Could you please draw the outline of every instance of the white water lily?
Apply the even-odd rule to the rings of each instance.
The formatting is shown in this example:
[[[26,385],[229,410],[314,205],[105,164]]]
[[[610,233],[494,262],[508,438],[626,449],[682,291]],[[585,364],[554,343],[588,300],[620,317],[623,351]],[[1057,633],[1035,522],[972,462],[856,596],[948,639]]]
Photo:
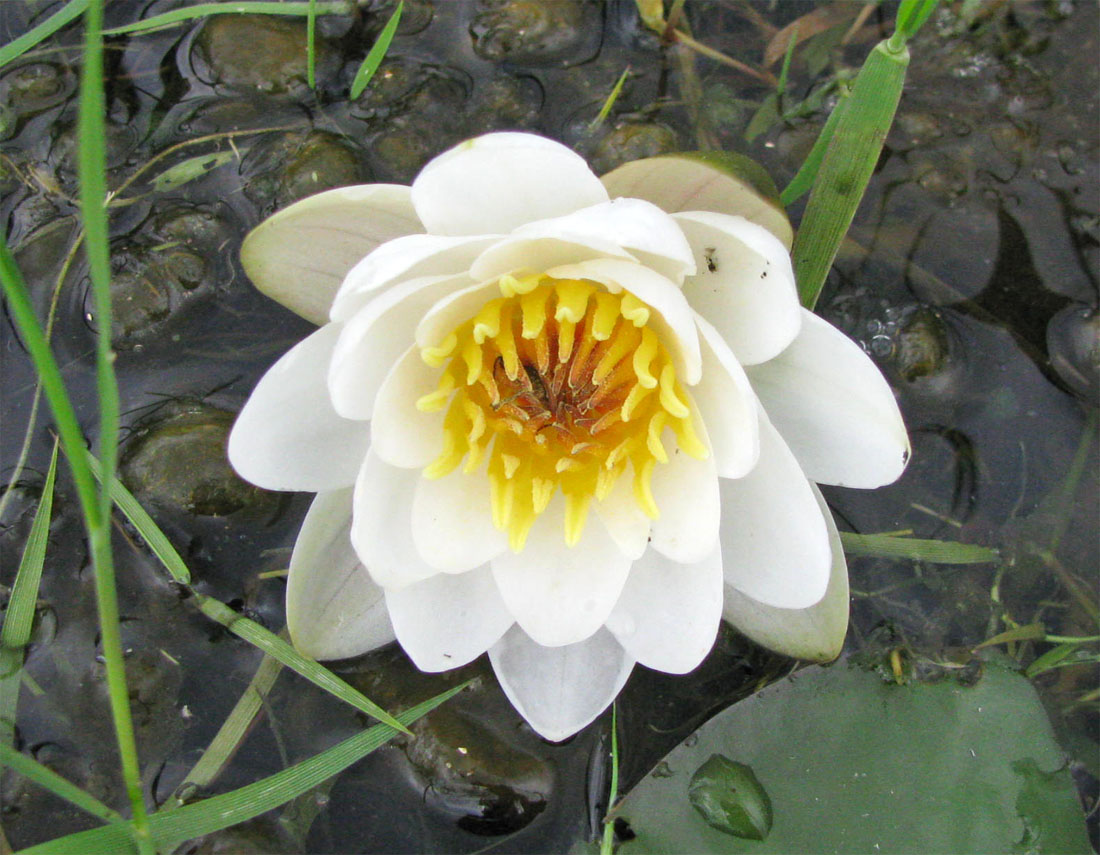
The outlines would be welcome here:
[[[336,189],[299,202],[257,227],[241,252],[249,275],[261,290],[321,326],[268,370],[243,409],[230,438],[229,457],[242,476],[264,488],[318,492],[295,545],[288,578],[287,621],[296,647],[319,660],[356,656],[396,638],[419,669],[436,672],[464,665],[487,651],[505,694],[536,731],[561,741],[595,719],[616,697],[636,663],[675,674],[693,670],[711,649],[722,617],[759,643],[799,658],[825,660],[837,656],[847,626],[847,572],[835,526],[814,482],[868,488],[897,479],[908,457],[908,439],[889,386],[858,346],[798,303],[789,255],[790,228],[777,208],[699,159],[663,156],[626,165],[600,181],[570,149],[535,135],[499,132],[465,142],[428,163],[410,187],[382,185]]]

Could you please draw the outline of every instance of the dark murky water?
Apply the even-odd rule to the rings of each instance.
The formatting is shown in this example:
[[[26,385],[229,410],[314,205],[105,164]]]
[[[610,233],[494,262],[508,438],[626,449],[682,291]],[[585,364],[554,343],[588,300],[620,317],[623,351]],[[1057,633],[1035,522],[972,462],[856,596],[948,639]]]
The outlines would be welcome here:
[[[819,112],[776,124],[747,144],[743,132],[768,88],[700,57],[686,86],[680,59],[640,26],[632,3],[407,0],[400,34],[370,88],[353,103],[346,94],[356,67],[390,11],[390,0],[373,0],[352,16],[320,18],[316,93],[305,86],[304,23],[290,19],[228,17],[108,43],[109,183],[116,188],[150,158],[184,142],[124,191],[112,218],[116,344],[125,428],[121,473],[187,559],[197,585],[275,630],[282,626],[283,581],[259,574],[283,568],[309,497],[268,495],[236,480],[221,453],[230,421],[263,371],[310,327],[254,292],[236,262],[242,236],[272,210],[327,187],[369,181],[408,182],[427,159],[462,138],[494,129],[532,129],[574,145],[602,172],[628,159],[711,143],[749,153],[769,166],[781,187],[797,167],[821,124]],[[952,3],[917,41],[905,97],[878,172],[818,309],[869,349],[897,388],[913,439],[914,460],[900,483],[874,492],[832,490],[827,495],[843,527],[975,542],[1003,549],[1002,564],[959,567],[852,558],[853,618],[849,649],[875,652],[902,645],[917,669],[948,661],[1015,621],[1071,636],[1095,634],[1098,354],[1097,4],[1064,2],[995,3],[969,23]],[[564,851],[595,834],[606,794],[607,717],[561,747],[539,741],[510,709],[483,661],[457,675],[421,676],[397,650],[385,650],[338,669],[384,707],[422,700],[464,676],[481,676],[476,687],[417,726],[418,741],[382,748],[309,799],[187,851]],[[65,264],[75,237],[74,131],[80,34],[73,29],[0,72],[0,214],[43,318],[59,281],[53,344],[89,435],[94,437],[93,330],[83,256]],[[170,796],[202,752],[259,664],[258,652],[199,615],[167,581],[154,560],[123,526],[116,537],[124,634],[145,783],[158,804]],[[19,746],[111,805],[123,806],[97,644],[92,580],[73,491],[61,478],[28,672],[44,693],[22,693]],[[791,667],[724,630],[711,657],[687,678],[636,670],[621,700],[624,783],[628,786],[708,716]],[[260,720],[214,789],[238,787],[328,746],[361,727],[352,711],[292,675],[283,674]],[[804,3],[693,3],[686,7],[695,34],[728,54],[755,62],[773,29],[810,10]],[[1086,764],[1097,743],[1096,670],[1083,665],[1038,680],[1066,749]],[[16,848],[95,824],[34,786],[8,775],[1,788],[3,830]],[[11,583],[52,445],[43,405],[23,472],[2,519],[3,582]],[[850,17],[796,58],[790,101],[796,103],[837,66],[856,67],[888,25],[877,14],[842,48]],[[34,371],[4,318],[2,481],[13,474],[33,398]],[[56,10],[60,2],[0,3],[0,39],[6,42]],[[206,175],[176,188],[158,189],[148,179],[193,156],[228,151]],[[175,0],[108,3],[108,27],[184,5]],[[607,124],[593,134],[587,126],[628,63],[633,73]],[[825,69],[812,78],[803,60]]]

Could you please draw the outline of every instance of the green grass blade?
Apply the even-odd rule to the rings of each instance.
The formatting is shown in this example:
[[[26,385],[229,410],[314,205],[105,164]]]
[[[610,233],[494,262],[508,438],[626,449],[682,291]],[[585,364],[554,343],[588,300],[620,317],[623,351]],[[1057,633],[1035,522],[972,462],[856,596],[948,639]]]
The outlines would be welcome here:
[[[357,71],[351,86],[350,95],[352,99],[358,98],[363,92],[384,58],[398,27],[403,9],[403,0],[399,1],[394,12],[384,27],[375,43],[371,48],[363,62]]]
[[[833,137],[837,125],[850,97],[846,90],[842,90],[840,97],[819,134],[811,150],[795,175],[780,195],[780,202],[785,207],[789,206],[810,190],[817,176],[822,161]]]
[[[270,690],[282,669],[282,664],[269,655],[265,655],[247,687],[197,762],[187,774],[176,792],[180,792],[192,786],[202,788],[209,787],[222,771],[248,733]],[[163,805],[162,810],[176,809],[185,803],[173,797]]]
[[[199,18],[222,14],[258,14],[302,17],[309,15],[312,2],[279,2],[275,0],[253,0],[253,2],[223,2],[201,3],[168,12],[139,21],[103,31],[104,36],[113,36],[146,32],[152,30],[183,23]],[[314,14],[348,14],[353,6],[345,0],[337,2],[317,2]]]
[[[135,528],[154,554],[177,583],[187,586],[190,582],[190,572],[182,558],[164,533],[125,486],[116,478],[111,482],[110,493],[113,501]],[[102,484],[102,470],[99,462],[92,454],[86,453],[87,461],[92,474]]]
[[[30,640],[42,571],[44,565],[53,499],[59,445],[55,442],[41,497],[12,587],[0,637],[0,744],[7,746],[14,744],[14,732],[24,656],[24,649]]]
[[[903,0],[897,12],[895,32],[891,39],[892,46],[896,49],[901,47],[917,33],[937,7],[941,0]]]
[[[821,163],[792,252],[801,303],[808,308],[813,308],[843,238],[852,220],[876,165],[899,101],[910,56],[905,48],[895,53],[883,41],[874,48],[856,78],[849,101],[837,121],[831,141]]]
[[[91,0],[85,14],[85,37],[78,103],[78,169],[81,215],[96,315],[96,386],[99,410],[99,455],[104,481],[112,482],[117,461],[117,443],[120,419],[119,397],[111,344],[112,322],[110,286],[110,269],[106,201],[105,105],[102,26],[103,14],[102,0]],[[97,498],[97,514],[93,525],[89,517],[89,546],[92,557],[102,650],[106,668],[107,689],[126,791],[134,818],[135,839],[142,855],[154,853],[144,800],[123,659],[110,530],[111,500],[109,490],[102,488]]]
[[[861,535],[849,532],[840,532],[840,538],[847,555],[917,560],[940,564],[961,565],[996,562],[1001,558],[998,550],[974,544],[882,534]]]
[[[307,82],[310,89],[316,89],[315,64],[316,53],[315,44],[317,0],[309,0],[307,15],[307,35],[306,39],[307,61]]]
[[[232,632],[269,655],[326,691],[374,718],[402,732],[407,732],[400,722],[351,686],[320,664],[302,655],[289,643],[260,625],[236,612],[218,600],[196,593],[198,606],[203,613],[220,623]]]
[[[610,113],[615,103],[620,96],[622,90],[632,68],[628,64],[615,84],[612,89],[597,115],[589,125],[589,131],[594,130],[602,124]]]
[[[54,34],[66,25],[84,13],[88,6],[89,0],[71,0],[64,7],[37,26],[0,48],[0,68],[9,63]]]
[[[125,846],[129,849],[133,845],[130,831],[123,824],[123,818],[116,812],[86,792],[40,763],[5,744],[0,744],[0,763],[88,813],[109,823],[119,823],[118,829]]]
[[[389,740],[397,731],[380,723],[308,759],[268,777],[230,792],[173,810],[159,812],[150,817],[153,836],[159,850],[170,851],[180,843],[245,821],[283,804],[341,772]],[[115,855],[133,851],[125,826],[112,826],[74,834],[22,850],[20,855]],[[398,715],[397,719],[406,727],[465,688],[467,683],[451,689]]]
[[[618,799],[619,771],[619,751],[617,731],[617,703],[613,702],[612,706],[611,741],[611,771],[608,804],[608,814],[612,809]],[[605,817],[600,850],[600,855],[612,855],[614,848],[614,823]]]

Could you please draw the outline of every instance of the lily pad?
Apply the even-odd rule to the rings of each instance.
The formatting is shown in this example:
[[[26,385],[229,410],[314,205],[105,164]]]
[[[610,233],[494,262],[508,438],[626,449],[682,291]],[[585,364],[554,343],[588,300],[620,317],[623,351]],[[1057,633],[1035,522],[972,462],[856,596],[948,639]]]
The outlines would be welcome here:
[[[624,854],[697,852],[720,853],[987,853],[992,852],[1081,853],[1090,851],[1083,817],[1063,753],[1055,742],[1045,713],[1032,685],[1005,665],[991,660],[976,685],[964,686],[953,680],[899,686],[852,665],[807,668],[717,715],[665,758],[659,767],[629,793],[614,815],[627,821],[635,837],[621,847]],[[693,782],[717,753],[749,770],[770,802],[773,822],[765,840],[750,840],[713,827],[690,798]]]

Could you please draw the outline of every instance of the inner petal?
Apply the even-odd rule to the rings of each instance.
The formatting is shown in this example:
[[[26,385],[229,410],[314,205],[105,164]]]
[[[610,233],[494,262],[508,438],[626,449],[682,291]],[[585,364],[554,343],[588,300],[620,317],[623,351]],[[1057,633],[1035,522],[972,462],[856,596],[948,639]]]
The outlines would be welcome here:
[[[708,453],[693,424],[695,410],[679,380],[665,343],[650,321],[654,313],[649,306],[627,291],[612,293],[597,282],[544,275],[504,276],[498,281],[499,293],[440,341],[421,349],[424,362],[441,370],[437,387],[416,400],[421,411],[444,411],[442,453],[424,469],[425,478],[441,478],[461,466],[466,474],[487,468],[493,525],[507,533],[512,551],[521,552],[532,525],[560,489],[566,504],[563,538],[569,547],[579,543],[593,498],[604,500],[621,477],[631,477],[633,498],[647,516],[656,520],[660,513],[649,486],[655,466],[667,464],[666,428],[671,428],[670,440],[686,453],[703,460]]]

